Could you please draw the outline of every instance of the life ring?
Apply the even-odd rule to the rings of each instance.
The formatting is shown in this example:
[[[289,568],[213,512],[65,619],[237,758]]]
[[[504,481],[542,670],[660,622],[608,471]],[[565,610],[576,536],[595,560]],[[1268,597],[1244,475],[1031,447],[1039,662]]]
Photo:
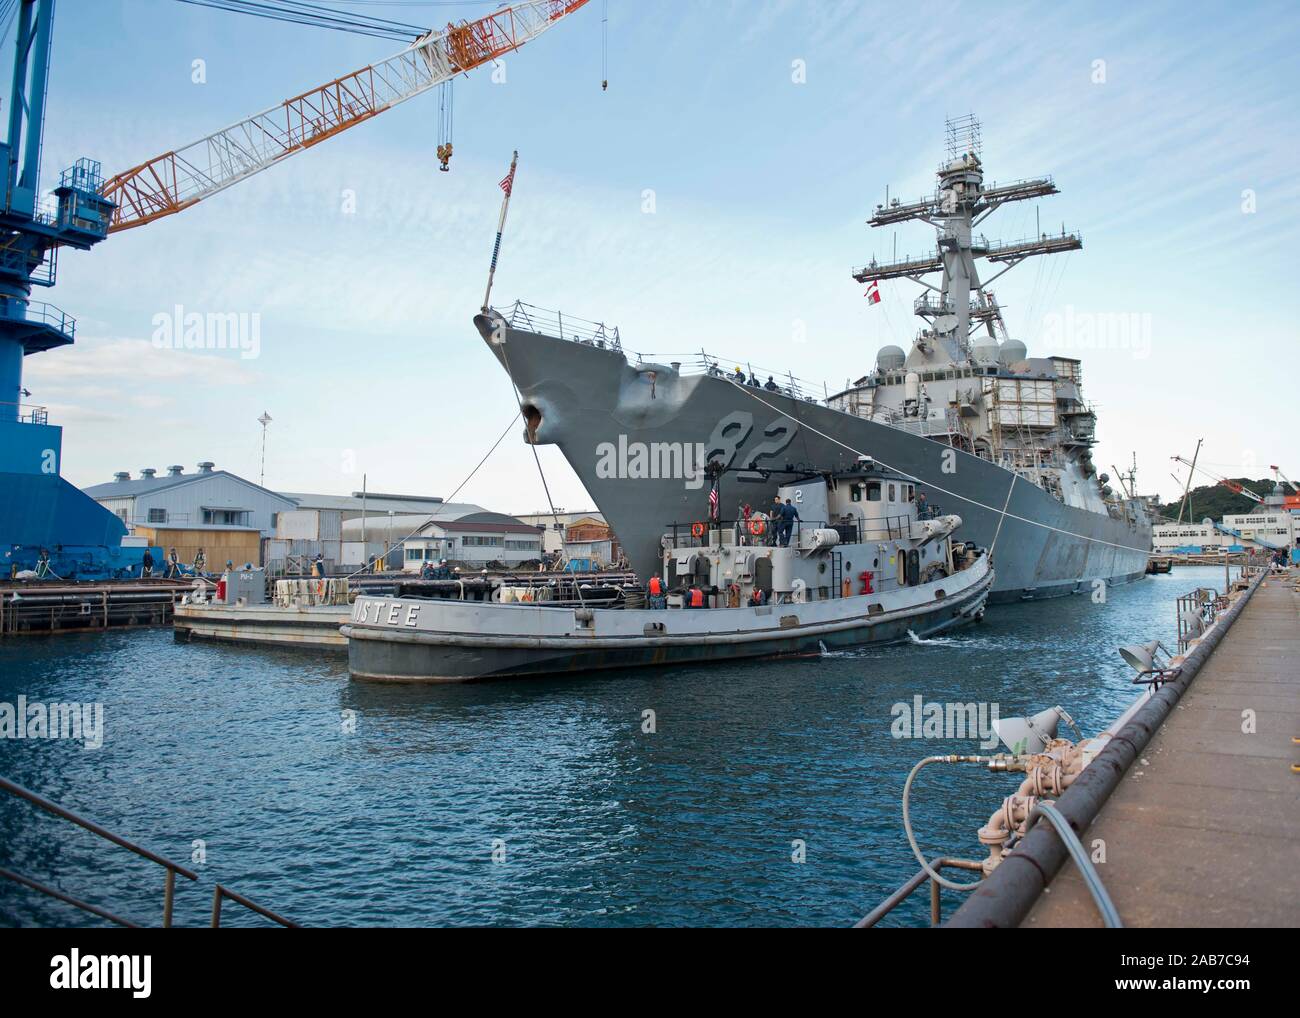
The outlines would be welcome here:
[[[703,522],[694,522],[691,527],[691,536],[698,539],[704,536],[706,528]]]
[[[749,527],[750,533],[754,536],[761,536],[764,534],[766,527],[765,521],[760,519],[752,519],[749,523]]]

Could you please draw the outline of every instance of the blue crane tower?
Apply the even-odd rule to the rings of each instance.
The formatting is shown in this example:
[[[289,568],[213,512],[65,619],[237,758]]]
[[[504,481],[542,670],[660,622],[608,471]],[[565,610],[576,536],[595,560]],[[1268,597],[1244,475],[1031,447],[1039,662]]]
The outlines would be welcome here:
[[[17,14],[15,52],[6,141],[0,144],[0,163],[5,169],[3,202],[0,208],[0,556],[0,578],[28,568],[66,578],[97,578],[125,574],[139,562],[144,550],[120,547],[126,528],[122,521],[61,477],[62,427],[50,424],[44,407],[26,405],[22,378],[24,358],[73,343],[76,320],[49,304],[31,301],[32,287],[54,285],[59,247],[87,250],[106,237],[114,204],[103,197],[99,163],[83,158],[62,174],[52,200],[40,198],[39,173],[55,0],[22,0]]]

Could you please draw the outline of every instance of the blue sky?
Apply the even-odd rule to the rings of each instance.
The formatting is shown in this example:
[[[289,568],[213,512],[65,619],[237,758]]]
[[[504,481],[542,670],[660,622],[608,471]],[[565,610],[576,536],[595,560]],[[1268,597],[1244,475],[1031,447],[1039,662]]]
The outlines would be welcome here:
[[[932,192],[946,116],[975,112],[982,120],[987,176],[1001,180],[1051,173],[1063,193],[1039,204],[1043,229],[1079,229],[1084,250],[1020,265],[995,286],[1012,332],[1036,355],[1082,356],[1086,396],[1098,405],[1101,469],[1137,454],[1140,489],[1174,493],[1169,457],[1207,439],[1201,459],[1221,473],[1263,476],[1272,462],[1298,478],[1296,296],[1286,274],[1300,217],[1297,163],[1300,12],[1293,4],[987,5],[916,4],[609,1],[609,92],[601,93],[600,0],[507,59],[504,84],[482,69],[456,82],[456,153],[451,174],[436,172],[437,94],[425,94],[171,218],[111,237],[91,253],[63,252],[58,287],[37,295],[79,318],[76,345],[27,359],[25,384],[64,428],[64,475],[82,486],[110,479],[112,472],[204,460],[256,479],[262,410],[271,413],[267,486],[298,491],[380,490],[449,495],[503,430],[515,409],[508,382],[474,331],[510,149],[522,155],[493,301],[521,300],[620,326],[626,348],[650,353],[718,352],[836,384],[865,373],[881,344],[910,345],[914,284],[884,283],[885,302],[869,308],[849,268],[892,253],[893,235],[864,225],[886,188],[907,200]],[[396,51],[400,44],[154,0],[61,0],[57,10],[42,184],[80,156],[98,158],[110,175]],[[188,311],[261,314],[260,356],[154,349],[153,316],[179,304]],[[512,435],[461,496],[504,511],[532,511],[546,504],[528,451]],[[1049,349],[1040,339],[1066,316],[1133,315],[1149,329],[1149,349]],[[427,25],[484,14],[492,4],[399,4],[354,8]],[[556,450],[541,450],[556,504],[583,509],[591,504]],[[1035,205],[1025,202],[996,214],[983,229],[992,240],[1033,234]],[[899,228],[899,254],[930,250],[934,236],[922,224]],[[192,83],[193,60],[205,61],[206,83]],[[805,61],[806,83],[791,81],[794,60]],[[642,212],[644,190],[654,190],[655,213]]]

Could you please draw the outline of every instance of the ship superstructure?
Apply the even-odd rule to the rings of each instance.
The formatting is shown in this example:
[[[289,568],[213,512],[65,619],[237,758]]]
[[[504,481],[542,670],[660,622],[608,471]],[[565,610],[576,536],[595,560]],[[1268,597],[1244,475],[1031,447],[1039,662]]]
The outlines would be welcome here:
[[[891,344],[879,350],[874,371],[830,398],[827,405],[948,443],[1019,474],[1068,505],[1117,515],[1123,512],[1091,461],[1097,416],[1083,398],[1081,362],[1067,357],[1029,358],[1025,344],[1008,336],[1001,308],[989,284],[1028,258],[1070,252],[1083,247],[1079,233],[1064,231],[1005,242],[991,242],[976,229],[1002,205],[1059,194],[1050,176],[985,186],[979,122],[969,115],[947,123],[947,157],[939,169],[935,195],[905,204],[895,199],[877,207],[868,222],[875,228],[916,221],[932,224],[938,237],[934,251],[922,257],[854,269],[853,279],[869,285],[892,279],[912,280],[927,290],[912,305],[923,322],[908,353]],[[939,274],[937,288],[925,277]],[[982,280],[981,263],[991,267]]]

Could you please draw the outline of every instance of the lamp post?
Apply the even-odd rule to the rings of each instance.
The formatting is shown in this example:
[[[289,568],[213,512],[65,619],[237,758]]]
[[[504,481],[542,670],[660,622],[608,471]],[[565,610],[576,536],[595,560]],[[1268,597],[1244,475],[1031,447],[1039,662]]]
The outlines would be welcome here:
[[[267,427],[273,419],[265,410],[257,420],[262,427],[261,463],[259,477],[259,486],[264,487],[265,458]]]

